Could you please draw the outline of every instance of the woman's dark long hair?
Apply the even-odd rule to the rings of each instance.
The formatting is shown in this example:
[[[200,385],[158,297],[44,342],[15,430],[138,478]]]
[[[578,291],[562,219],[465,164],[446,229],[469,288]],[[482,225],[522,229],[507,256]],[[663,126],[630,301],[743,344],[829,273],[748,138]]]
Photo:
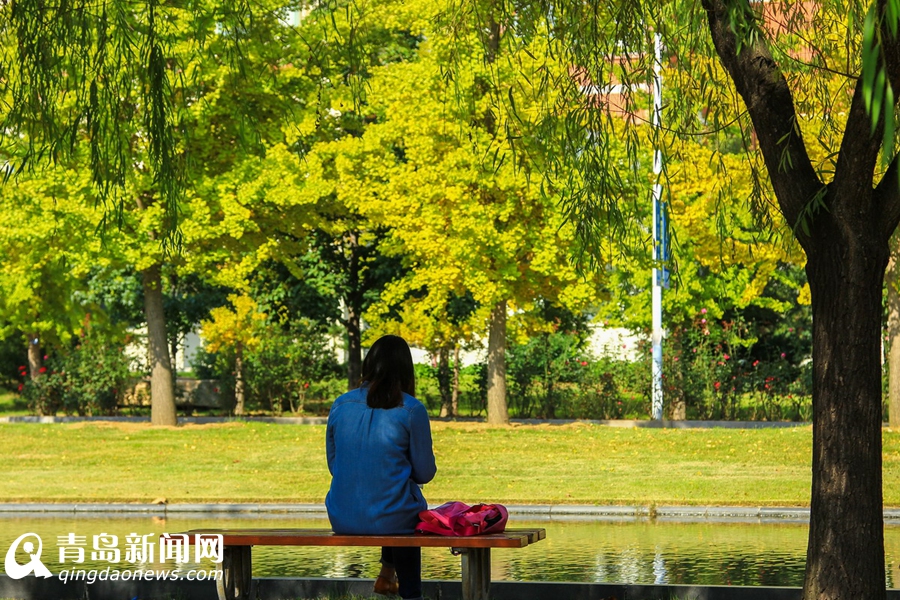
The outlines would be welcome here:
[[[370,348],[363,362],[362,369],[362,380],[368,388],[367,403],[371,408],[383,408],[388,409],[403,405],[402,392],[415,396],[415,375],[411,352],[404,338],[392,335],[387,335],[378,339]]]

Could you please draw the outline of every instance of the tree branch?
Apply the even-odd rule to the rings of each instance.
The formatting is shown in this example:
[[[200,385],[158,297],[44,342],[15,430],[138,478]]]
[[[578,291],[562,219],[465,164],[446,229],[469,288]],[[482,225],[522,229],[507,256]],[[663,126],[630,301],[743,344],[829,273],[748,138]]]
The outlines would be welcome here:
[[[799,221],[811,200],[821,193],[823,185],[811,163],[798,124],[792,95],[784,77],[774,60],[748,0],[702,0],[702,4],[707,13],[709,27],[716,50],[723,65],[729,73],[750,114],[769,175],[781,210],[803,245],[808,238],[799,227]]]

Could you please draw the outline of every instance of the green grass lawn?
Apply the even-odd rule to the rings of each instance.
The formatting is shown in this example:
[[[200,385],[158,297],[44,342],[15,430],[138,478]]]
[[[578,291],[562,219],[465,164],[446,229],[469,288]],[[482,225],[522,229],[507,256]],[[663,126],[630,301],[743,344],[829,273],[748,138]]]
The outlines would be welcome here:
[[[457,499],[470,502],[671,505],[696,505],[808,506],[811,454],[810,427],[750,430],[708,429],[625,429],[586,424],[495,427],[471,424],[435,423],[433,429],[439,475],[425,487],[426,497],[433,502]],[[155,429],[143,424],[0,424],[0,450],[4,454],[0,491],[1,502],[149,502],[162,497],[169,503],[200,502],[322,502],[330,483],[324,453],[324,426],[235,423],[187,426]],[[884,431],[884,492],[886,506],[900,506],[900,433]]]

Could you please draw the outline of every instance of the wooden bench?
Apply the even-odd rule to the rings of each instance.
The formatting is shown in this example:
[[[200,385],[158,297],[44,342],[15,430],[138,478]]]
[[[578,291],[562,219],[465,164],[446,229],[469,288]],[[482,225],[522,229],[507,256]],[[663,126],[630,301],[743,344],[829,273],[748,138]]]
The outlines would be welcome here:
[[[215,534],[222,535],[223,545],[222,578],[217,580],[218,600],[246,600],[250,599],[251,567],[251,547],[256,546],[344,546],[448,547],[454,555],[461,555],[462,587],[462,600],[488,600],[491,575],[490,564],[490,548],[521,548],[545,539],[545,529],[507,529],[504,533],[465,537],[450,537],[421,534],[379,536],[357,535],[338,535],[326,529],[197,529],[174,535],[187,535],[190,542],[194,542],[194,536]]]

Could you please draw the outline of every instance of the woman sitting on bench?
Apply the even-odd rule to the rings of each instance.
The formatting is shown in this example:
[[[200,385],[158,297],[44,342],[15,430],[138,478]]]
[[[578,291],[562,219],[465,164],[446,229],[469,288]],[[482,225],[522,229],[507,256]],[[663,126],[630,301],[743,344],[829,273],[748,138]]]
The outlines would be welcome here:
[[[340,534],[374,535],[413,534],[418,521],[418,513],[428,507],[419,486],[432,480],[436,472],[428,414],[423,404],[415,398],[415,376],[411,354],[407,343],[400,337],[388,335],[381,338],[373,344],[363,362],[361,386],[337,398],[329,413],[326,437],[327,462],[333,479],[325,502],[333,532]],[[421,549],[417,547],[386,547],[382,549],[381,570],[375,583],[375,592],[381,594],[399,594],[404,600],[422,598],[421,575]]]

